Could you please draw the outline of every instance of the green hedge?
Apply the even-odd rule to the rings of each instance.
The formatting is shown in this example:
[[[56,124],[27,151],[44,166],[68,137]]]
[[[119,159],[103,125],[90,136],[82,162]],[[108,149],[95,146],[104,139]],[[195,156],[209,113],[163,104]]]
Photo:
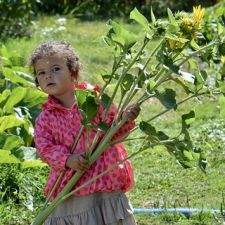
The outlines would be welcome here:
[[[183,1],[169,0],[160,0],[156,1],[150,0],[79,0],[61,0],[57,1],[51,0],[6,0],[2,1],[0,0],[0,10],[1,14],[0,27],[1,32],[0,35],[0,40],[5,41],[8,37],[12,38],[30,35],[27,28],[32,20],[38,15],[61,14],[59,15],[71,14],[71,15],[81,19],[98,19],[120,17],[129,18],[129,13],[136,7],[140,11],[148,18],[150,15],[150,11],[151,5],[156,16],[159,17],[166,15],[167,8],[169,8],[173,11],[183,10],[188,11],[192,11],[192,6],[201,4],[204,7],[210,6],[216,4],[220,0],[187,0]]]

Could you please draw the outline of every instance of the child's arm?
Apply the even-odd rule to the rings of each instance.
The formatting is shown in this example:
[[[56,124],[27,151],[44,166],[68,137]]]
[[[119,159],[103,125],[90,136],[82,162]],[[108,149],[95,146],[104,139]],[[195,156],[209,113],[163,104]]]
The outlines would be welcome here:
[[[43,161],[46,162],[52,169],[60,171],[69,168],[77,171],[78,170],[86,170],[89,168],[87,160],[83,155],[79,154],[71,154],[69,149],[64,145],[58,145],[56,144],[52,135],[51,129],[49,125],[49,120],[46,115],[45,117],[43,114],[36,120],[35,129],[35,143],[37,150],[38,154]]]
[[[34,132],[35,144],[37,151],[37,152],[41,159],[45,162],[52,168],[55,170],[59,170],[60,171],[65,169],[65,164],[67,159],[70,154],[70,152],[68,148],[64,145],[57,145],[54,140],[49,123],[48,119],[46,118],[45,118],[44,114],[41,114],[36,121],[35,126]]]
[[[137,117],[139,115],[140,109],[139,105],[135,104],[128,106],[122,114],[122,118],[126,116],[127,120],[125,124],[115,133],[111,139],[113,141],[117,139],[118,138],[122,138],[120,137],[126,138],[126,134],[135,127],[135,121],[134,121]],[[113,120],[117,111],[116,107],[112,104],[109,111],[105,122],[109,125],[107,126],[111,126]],[[101,105],[99,111],[99,118],[98,124],[102,119],[102,115],[104,114],[104,110]]]

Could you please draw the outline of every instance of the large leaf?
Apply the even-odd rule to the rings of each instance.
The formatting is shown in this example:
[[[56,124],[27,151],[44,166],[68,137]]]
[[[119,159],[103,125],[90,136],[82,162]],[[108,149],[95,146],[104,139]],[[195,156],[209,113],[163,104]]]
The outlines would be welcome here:
[[[9,97],[11,93],[10,90],[5,90],[1,93],[3,94],[0,94],[0,104],[4,101]]]
[[[167,87],[164,91],[160,92],[158,92],[156,97],[157,97],[162,104],[163,105],[168,109],[172,109],[170,108],[176,109],[177,107],[176,101],[175,96],[176,98],[176,92],[172,89],[167,89]]]
[[[126,73],[121,83],[121,88],[123,92],[125,92],[129,91],[134,81],[134,77],[130,74],[127,73],[127,75]]]
[[[148,21],[145,16],[140,13],[137,9],[136,7],[131,11],[130,15],[130,19],[132,19],[139,23],[146,31],[149,31],[150,30]]]
[[[187,148],[190,149],[194,148],[193,147],[192,141],[188,130],[190,128],[190,124],[194,122],[195,118],[195,113],[193,110],[189,112],[190,113],[184,114],[182,116],[182,129],[181,133],[185,134],[184,135],[185,140]]]
[[[6,150],[0,149],[0,164],[3,163],[11,163],[9,164],[14,163],[20,163],[20,160],[15,157],[15,156],[11,154],[11,152]]]
[[[48,166],[48,165],[40,160],[28,160],[21,162],[22,167],[25,168],[40,167]]]
[[[96,102],[95,98],[92,96],[88,96],[82,106],[82,110],[85,112],[87,121],[89,122],[97,115],[98,111],[98,104]]]
[[[78,104],[79,109],[82,114],[83,118],[83,123],[84,125],[91,122],[92,119],[97,115],[98,111],[98,105],[96,102],[96,94],[94,91],[88,90],[76,90],[75,92]]]
[[[13,89],[10,96],[5,104],[4,109],[5,112],[8,113],[12,113],[14,111],[13,108],[15,105],[23,99],[27,92],[27,90],[25,88],[21,87],[17,87]]]
[[[144,121],[141,121],[139,125],[139,127],[141,130],[143,132],[148,135],[148,140],[154,143],[154,142],[158,142],[163,140],[167,140],[169,139],[169,135],[168,137],[164,132],[160,131],[156,131],[156,128],[150,124]]]
[[[24,145],[24,142],[22,138],[18,136],[1,132],[0,135],[0,149],[4,149],[10,151],[16,148],[18,148],[23,145]]]
[[[101,97],[100,102],[101,100],[101,104],[103,108],[107,108],[109,106],[110,100],[111,98],[106,94],[102,94]]]
[[[79,108],[81,108],[84,102],[85,102],[89,92],[88,90],[83,90],[77,89],[75,92],[76,98]]]
[[[43,92],[35,88],[28,88],[30,87],[26,88],[26,94],[22,100],[22,101],[24,104],[24,106],[31,108],[37,105],[41,104],[45,102],[47,97],[47,96],[48,95]]]
[[[152,8],[151,6],[151,10],[150,14],[152,23],[155,24],[156,20],[155,16],[153,12]]]
[[[25,85],[26,86],[34,86],[33,84],[22,78],[16,74],[16,72],[9,68],[4,67],[2,70],[3,72],[3,76],[7,79],[11,81],[12,83]]]
[[[8,115],[10,116],[6,116],[0,117],[0,132],[2,132],[10,128],[17,127],[18,127],[24,124],[24,121],[20,119],[13,115]]]
[[[204,85],[207,78],[207,74],[206,71],[201,71],[195,74],[195,79],[194,83],[196,88],[196,91],[198,91],[202,89]]]
[[[124,51],[127,51],[136,43],[135,36],[127,30],[124,27],[117,23],[113,21],[110,21],[110,26],[111,24],[112,28],[109,34],[109,37],[115,42],[121,46],[121,49],[122,47]]]

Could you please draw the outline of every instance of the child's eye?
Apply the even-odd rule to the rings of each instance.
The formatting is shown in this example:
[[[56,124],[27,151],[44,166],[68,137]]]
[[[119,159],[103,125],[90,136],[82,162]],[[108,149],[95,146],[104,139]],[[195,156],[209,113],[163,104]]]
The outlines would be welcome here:
[[[38,77],[39,76],[45,75],[45,73],[46,72],[42,71],[38,73]]]
[[[55,67],[51,70],[54,72],[56,72],[60,70],[60,67]]]

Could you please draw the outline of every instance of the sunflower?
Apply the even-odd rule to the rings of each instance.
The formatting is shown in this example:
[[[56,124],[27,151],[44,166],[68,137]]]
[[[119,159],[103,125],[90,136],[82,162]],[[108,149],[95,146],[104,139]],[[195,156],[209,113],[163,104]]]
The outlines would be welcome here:
[[[196,7],[193,7],[193,13],[192,18],[194,26],[196,30],[200,29],[200,25],[203,17],[204,15],[205,10],[203,7],[202,9],[200,5]]]

